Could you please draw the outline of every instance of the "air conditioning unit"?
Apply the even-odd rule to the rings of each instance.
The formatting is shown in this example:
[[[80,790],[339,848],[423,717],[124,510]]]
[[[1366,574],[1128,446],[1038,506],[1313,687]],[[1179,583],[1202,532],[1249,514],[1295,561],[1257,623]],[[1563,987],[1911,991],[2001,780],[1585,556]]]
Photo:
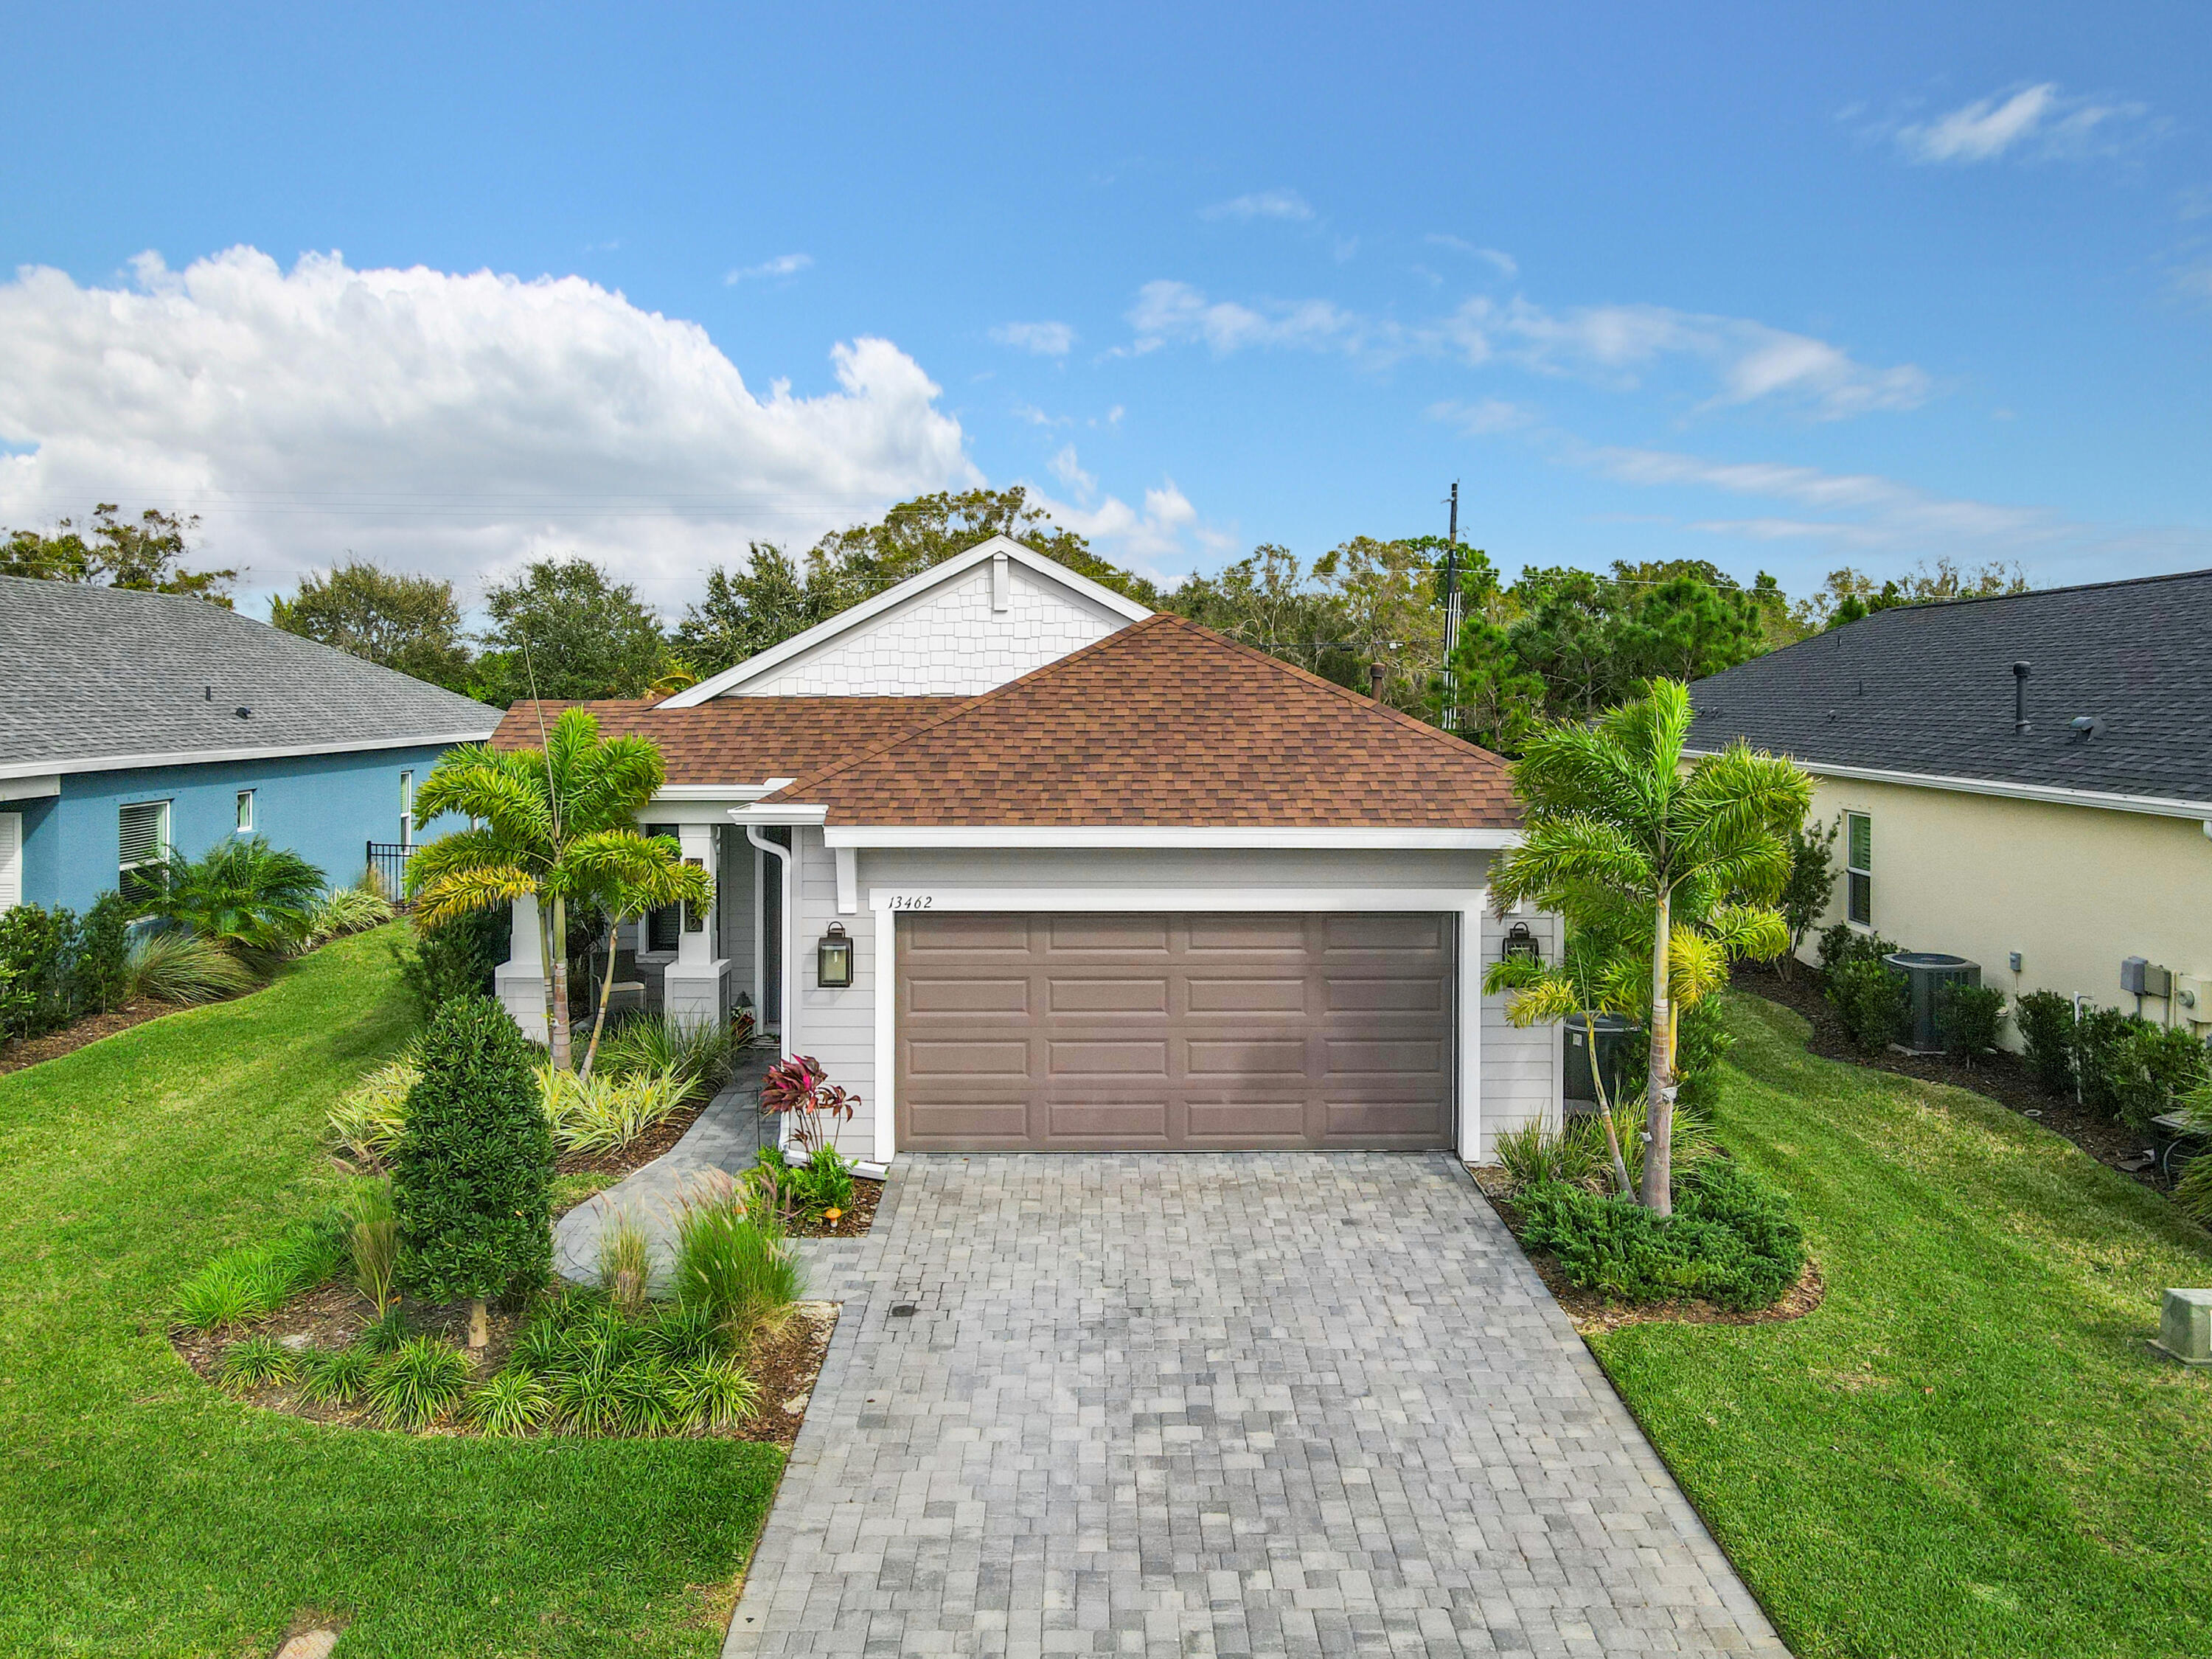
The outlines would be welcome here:
[[[1944,985],[1957,983],[1980,985],[1980,965],[1960,957],[1934,952],[1898,951],[1883,957],[1886,965],[1904,974],[1908,982],[1909,1014],[1907,1047],[1911,1052],[1928,1054],[1942,1052],[1943,1045],[1938,1023],[1938,994]]]

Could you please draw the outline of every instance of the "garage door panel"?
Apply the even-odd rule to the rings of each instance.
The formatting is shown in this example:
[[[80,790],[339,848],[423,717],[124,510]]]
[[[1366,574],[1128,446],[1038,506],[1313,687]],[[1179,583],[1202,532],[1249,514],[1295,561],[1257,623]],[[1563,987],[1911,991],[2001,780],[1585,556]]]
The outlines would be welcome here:
[[[907,978],[906,1006],[911,1011],[922,1013],[993,1013],[1025,1015],[1029,1011],[1030,981],[1026,979],[970,979],[916,975]]]
[[[1193,1082],[1211,1084],[1222,1078],[1304,1079],[1308,1070],[1307,1044],[1302,1038],[1272,1041],[1236,1040],[1189,1040],[1185,1042],[1186,1074]]]
[[[1047,1043],[1048,1074],[1054,1080],[1094,1076],[1166,1077],[1169,1068],[1170,1044],[1164,1039],[1147,1040],[1049,1039]]]
[[[1166,1014],[1170,1006],[1169,980],[1165,977],[1097,977],[1073,978],[1054,975],[1047,980],[1048,1006],[1054,1014],[1113,1014],[1121,1013]]]
[[[900,917],[897,1049],[899,1145],[913,1149],[1441,1148],[1453,1144],[1454,922],[1449,916],[1278,914],[944,915],[911,913]]]
[[[1196,971],[1186,976],[1186,1007],[1191,1014],[1228,1013],[1304,1013],[1308,1004],[1309,981],[1304,977],[1232,977]]]
[[[1051,952],[1129,951],[1163,956],[1169,951],[1169,918],[1158,915],[1084,915],[1047,918],[1048,947]]]

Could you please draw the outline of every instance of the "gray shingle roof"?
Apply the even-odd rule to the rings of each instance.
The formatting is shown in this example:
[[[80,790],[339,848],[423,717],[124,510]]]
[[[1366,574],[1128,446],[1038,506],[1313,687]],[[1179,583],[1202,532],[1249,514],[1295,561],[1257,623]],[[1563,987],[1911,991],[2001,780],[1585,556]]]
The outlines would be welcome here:
[[[1819,763],[2212,804],[2212,570],[1980,599],[1888,610],[1695,684],[1692,747],[1714,750],[1736,737],[1818,767]],[[2027,661],[2029,732],[2015,733],[2012,663]],[[2069,723],[2081,715],[2102,722],[2095,736],[2077,735]]]
[[[278,749],[374,747],[413,736],[425,740],[487,738],[501,719],[496,709],[196,599],[0,576],[0,775],[40,770],[44,763]]]

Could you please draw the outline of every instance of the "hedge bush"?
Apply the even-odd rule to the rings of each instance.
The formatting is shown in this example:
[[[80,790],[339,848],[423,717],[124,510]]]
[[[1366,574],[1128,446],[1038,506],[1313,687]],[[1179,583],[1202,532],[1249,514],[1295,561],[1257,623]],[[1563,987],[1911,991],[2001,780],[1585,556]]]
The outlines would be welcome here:
[[[64,907],[50,911],[35,904],[18,905],[0,915],[0,1042],[44,1034],[84,1016],[111,1011],[125,1000],[127,975],[129,908],[116,893],[104,893],[82,918]]]
[[[1895,942],[1840,921],[1824,930],[1819,936],[1818,952],[1820,968],[1824,975],[1833,972],[1838,966],[1855,962],[1870,962],[1880,964],[1884,957],[1899,951]]]
[[[536,1286],[550,1273],[550,1186],[554,1153],[551,1133],[540,1102],[535,1051],[496,1000],[472,996],[449,1001],[434,1017],[425,1040],[422,1074],[406,1097],[404,1131],[394,1156],[394,1195],[402,1239],[402,1283],[434,1299],[489,1298]]]
[[[2073,1041],[2074,1010],[2071,1000],[2055,991],[2044,990],[2024,994],[2015,1003],[2014,1018],[2023,1040],[2026,1060],[2043,1089],[2054,1095],[2070,1094],[2074,1086],[2075,1066]]]
[[[1937,1024],[1947,1050],[1971,1064],[1996,1051],[1998,1047],[2006,1010],[2003,992],[1994,987],[1947,982],[1937,988],[1936,1010]]]
[[[1802,1232],[1788,1195],[1755,1178],[1729,1159],[1711,1157],[1683,1173],[1674,1182],[1674,1214],[1665,1219],[1625,1197],[1602,1197],[1573,1186],[1551,1182],[1529,1188],[1519,1196],[1524,1243],[1553,1252],[1573,1285],[1638,1304],[1695,1297],[1740,1312],[1771,1306],[1797,1280],[1806,1261]]]
[[[1824,993],[1853,1046],[1863,1054],[1878,1053],[1901,1035],[1908,1016],[1908,992],[1905,976],[1877,960],[1856,957],[1840,960],[1827,974]]]
[[[495,969],[510,953],[511,918],[508,907],[501,905],[490,910],[463,915],[434,929],[420,929],[410,921],[404,939],[394,938],[390,945],[406,994],[415,1006],[418,1018],[426,1024],[443,1005],[457,998],[490,995],[495,992]]]

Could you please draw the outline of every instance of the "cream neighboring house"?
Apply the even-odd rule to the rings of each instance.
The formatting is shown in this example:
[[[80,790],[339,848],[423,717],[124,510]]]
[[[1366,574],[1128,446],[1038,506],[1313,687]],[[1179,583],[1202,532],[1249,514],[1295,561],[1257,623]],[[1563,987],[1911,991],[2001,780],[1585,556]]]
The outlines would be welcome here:
[[[1498,1130],[1560,1111],[1558,1029],[1513,1030],[1480,984],[1516,923],[1548,954],[1559,943],[1553,918],[1489,914],[1490,860],[1517,839],[1520,812],[1498,757],[1182,619],[1146,609],[1003,537],[993,538],[689,690],[663,701],[592,703],[605,732],[647,735],[666,759],[667,784],[641,816],[717,876],[714,905],[648,917],[622,944],[649,1005],[703,1021],[750,1006],[785,1052],[813,1054],[863,1105],[838,1138],[847,1153],[882,1164],[908,1150],[1444,1149],[1484,1156]],[[526,908],[498,983],[524,1029],[544,1034],[538,927]],[[538,708],[517,704],[494,742],[520,748],[537,741]]]
[[[1966,956],[2008,997],[2045,988],[2212,1036],[2212,571],[1885,611],[1696,684],[1692,748],[1711,753],[1735,738],[1794,758],[1816,778],[1815,817],[1844,825],[1837,844],[1840,875],[1831,914],[1911,949]]]

